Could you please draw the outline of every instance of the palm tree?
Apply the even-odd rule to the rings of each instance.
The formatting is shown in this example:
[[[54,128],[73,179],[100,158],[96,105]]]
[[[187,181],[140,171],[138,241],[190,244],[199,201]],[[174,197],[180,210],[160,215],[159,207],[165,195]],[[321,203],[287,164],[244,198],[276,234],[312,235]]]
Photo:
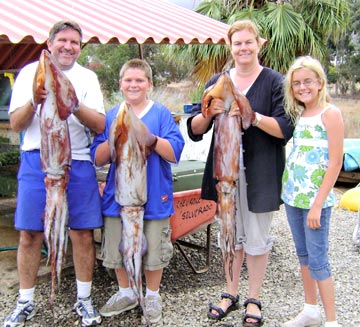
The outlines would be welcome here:
[[[262,35],[268,42],[263,48],[260,57],[262,64],[284,73],[295,58],[300,55],[308,54],[316,57],[324,63],[327,56],[327,42],[330,38],[335,45],[340,37],[345,33],[349,18],[349,9],[348,0],[245,0],[241,1],[231,0],[215,0],[210,1],[204,0],[199,5],[196,10],[198,12],[229,24],[240,19],[249,18],[256,22]],[[231,63],[230,54],[227,46],[215,45],[191,45],[189,46],[173,47],[171,56],[180,60],[190,60],[194,63],[193,77],[199,83],[204,83],[215,73],[227,68]]]

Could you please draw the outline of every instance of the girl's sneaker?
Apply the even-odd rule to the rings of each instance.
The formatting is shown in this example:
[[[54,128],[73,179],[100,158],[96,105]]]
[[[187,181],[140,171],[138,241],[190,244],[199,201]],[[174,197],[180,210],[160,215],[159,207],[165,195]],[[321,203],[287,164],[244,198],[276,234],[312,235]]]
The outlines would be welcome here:
[[[285,327],[320,327],[321,325],[321,316],[319,312],[319,314],[315,316],[311,316],[306,313],[302,311],[292,320],[287,322],[282,326]]]

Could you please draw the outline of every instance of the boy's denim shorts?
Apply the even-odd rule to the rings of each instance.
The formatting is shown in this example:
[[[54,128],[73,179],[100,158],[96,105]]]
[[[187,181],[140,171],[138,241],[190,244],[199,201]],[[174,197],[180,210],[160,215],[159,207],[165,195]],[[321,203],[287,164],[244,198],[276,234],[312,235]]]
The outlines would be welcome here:
[[[286,213],[295,245],[296,251],[300,264],[300,265],[309,267],[310,274],[312,279],[320,281],[328,279],[331,275],[331,271],[328,254],[329,250],[329,232],[332,207],[322,208],[320,221],[321,227],[315,230],[308,228],[306,223],[309,210],[293,207],[285,204]]]
[[[154,220],[144,219],[143,229],[147,243],[147,250],[143,257],[142,263],[144,270],[154,271],[168,266],[173,255],[173,245],[171,241],[171,231],[169,218],[164,219]],[[122,231],[122,221],[120,217],[104,217],[104,229],[102,243],[101,259],[103,259],[103,265],[107,268],[114,269],[123,267],[123,262],[122,255],[119,250],[119,246],[121,241]]]

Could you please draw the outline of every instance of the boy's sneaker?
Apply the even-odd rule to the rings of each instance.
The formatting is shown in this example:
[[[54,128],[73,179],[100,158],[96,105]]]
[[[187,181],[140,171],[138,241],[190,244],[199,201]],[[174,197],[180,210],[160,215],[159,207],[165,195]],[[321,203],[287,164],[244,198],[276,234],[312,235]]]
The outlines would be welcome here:
[[[33,302],[29,301],[22,300],[18,300],[17,303],[16,307],[12,313],[6,317],[5,321],[4,322],[4,327],[20,327],[24,326],[26,321],[31,319],[35,314],[35,307]]]
[[[282,326],[285,327],[317,327],[321,326],[321,317],[320,313],[314,317],[315,316],[310,316],[302,310],[293,320],[287,322]]]
[[[152,324],[156,324],[161,322],[162,318],[162,301],[161,296],[147,296],[149,297],[145,297],[144,304],[145,310],[144,315],[142,318],[142,322],[145,323],[149,322]],[[149,321],[146,321],[146,317],[147,319]]]
[[[114,315],[117,315],[123,312],[130,310],[134,308],[138,305],[138,301],[136,297],[132,298],[122,296],[120,292],[118,292],[111,296],[110,298],[106,303],[100,310],[100,314],[105,317],[110,317]]]
[[[83,327],[88,326],[93,326],[97,325],[101,323],[101,317],[93,305],[91,300],[91,296],[86,298],[78,298],[78,301],[74,304],[74,309],[79,316],[82,317],[82,325]]]

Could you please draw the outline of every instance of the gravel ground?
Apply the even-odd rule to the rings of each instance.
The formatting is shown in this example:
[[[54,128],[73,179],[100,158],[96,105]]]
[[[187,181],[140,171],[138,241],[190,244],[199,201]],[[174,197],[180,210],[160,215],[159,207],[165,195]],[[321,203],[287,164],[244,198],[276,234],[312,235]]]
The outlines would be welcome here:
[[[205,273],[195,274],[179,251],[177,247],[174,248],[174,257],[169,267],[165,270],[161,288],[162,297],[164,302],[164,326],[188,327],[192,326],[201,327],[209,326],[220,327],[241,326],[243,309],[232,313],[220,322],[215,322],[207,319],[208,302],[217,303],[220,295],[225,289],[220,250],[215,245],[217,227],[213,224],[211,240],[211,261],[209,270]],[[277,327],[298,313],[303,303],[303,294],[299,271],[293,243],[284,213],[284,207],[275,216],[273,227],[273,234],[276,240],[272,251],[261,298],[263,306],[264,326],[269,327]],[[335,208],[332,217],[330,254],[336,289],[338,321],[345,327],[360,326],[360,249],[352,244],[352,232],[357,221],[357,213]],[[25,326],[81,326],[80,320],[72,310],[72,306],[75,301],[75,287],[73,270],[69,270],[63,277],[61,285],[58,291],[53,314],[50,310],[48,302],[50,291],[50,282],[46,281],[39,283],[36,289],[36,296],[38,311],[34,318],[28,322]],[[95,270],[92,296],[94,302],[99,309],[115,291],[117,287],[115,282],[107,271],[99,263]],[[141,310],[137,308],[115,317],[103,319],[102,326],[141,326]],[[0,294],[0,321],[2,321],[16,301],[17,289],[9,294]],[[200,269],[205,263],[205,253],[187,248],[185,250],[197,264]],[[245,266],[242,274],[243,278],[239,286],[240,302],[246,299],[247,281],[247,272]],[[200,231],[187,237],[186,240],[202,245],[206,235],[205,231]],[[339,198],[342,191],[336,191]]]

